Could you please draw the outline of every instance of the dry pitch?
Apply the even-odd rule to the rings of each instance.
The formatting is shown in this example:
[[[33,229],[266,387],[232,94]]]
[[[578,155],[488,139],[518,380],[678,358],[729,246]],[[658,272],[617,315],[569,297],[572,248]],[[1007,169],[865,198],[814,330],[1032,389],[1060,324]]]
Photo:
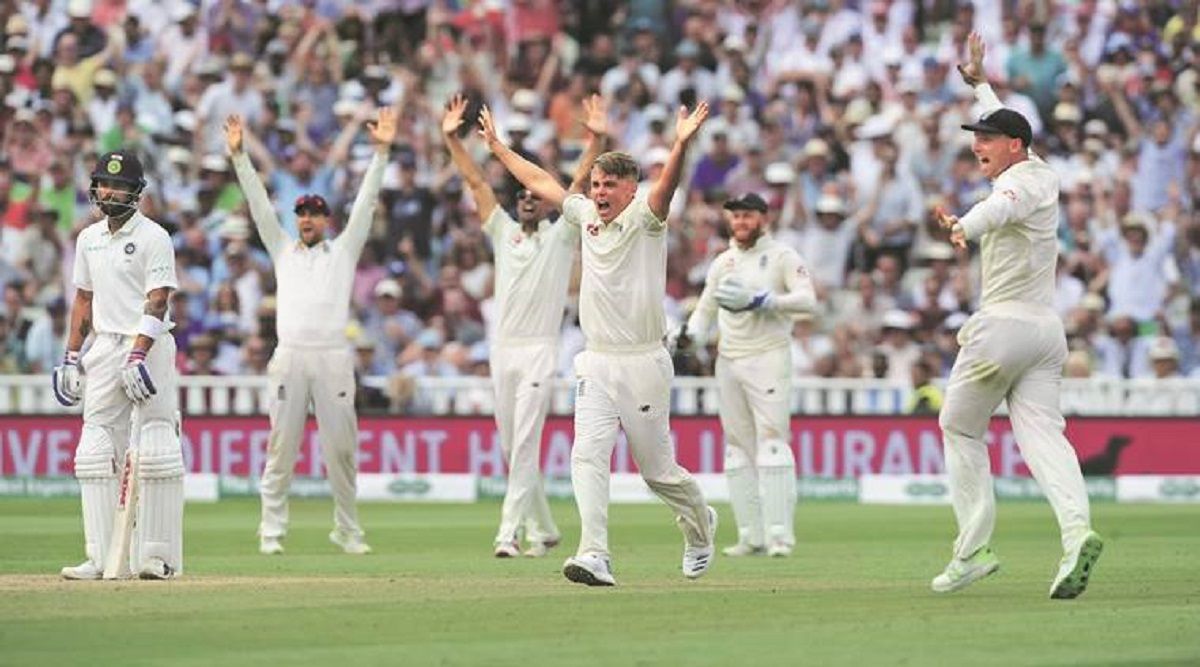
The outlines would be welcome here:
[[[953,525],[949,508],[888,508],[826,503],[802,504],[796,517],[800,546],[791,560],[718,558],[712,571],[698,582],[685,581],[679,572],[681,540],[664,506],[615,506],[611,513],[617,589],[590,589],[565,582],[558,569],[578,535],[573,505],[553,506],[567,542],[546,559],[495,560],[489,550],[499,505],[365,505],[361,512],[376,554],[364,557],[342,556],[326,539],[331,509],[326,501],[296,501],[286,555],[267,558],[256,554],[257,503],[243,499],[187,508],[187,576],[172,582],[61,582],[54,576],[60,566],[82,558],[77,500],[4,500],[0,507],[0,665],[354,665],[358,664],[463,665],[995,664],[999,665],[1200,664],[1200,507],[1096,504],[1093,514],[1108,543],[1088,593],[1074,602],[1050,601],[1045,594],[1059,553],[1049,507],[1039,503],[1002,503],[995,547],[1002,561],[1001,573],[957,594],[936,597],[926,586],[946,559]],[[732,515],[722,506],[722,545],[733,539]]]

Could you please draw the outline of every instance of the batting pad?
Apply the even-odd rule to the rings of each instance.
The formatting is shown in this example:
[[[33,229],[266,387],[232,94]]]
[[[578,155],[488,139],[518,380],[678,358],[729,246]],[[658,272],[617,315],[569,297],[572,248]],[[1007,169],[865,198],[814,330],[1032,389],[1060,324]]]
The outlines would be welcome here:
[[[105,429],[98,426],[84,424],[74,461],[75,475],[80,484],[85,540],[85,552],[89,560],[98,567],[102,567],[108,550],[117,502],[118,484],[115,468],[115,452],[112,440]]]
[[[782,542],[790,546],[795,542],[793,522],[796,499],[796,481],[794,456],[787,443],[779,440],[767,440],[759,444],[757,461],[763,508],[763,517],[768,535],[773,542]]]
[[[183,482],[184,468],[180,442],[174,423],[163,420],[148,421],[142,428],[139,441],[141,494],[139,498],[137,544],[138,565],[143,565],[151,558],[160,558],[178,573],[182,572]]]
[[[759,489],[758,474],[747,455],[741,448],[727,443],[725,453],[725,469],[730,498],[738,529],[738,543],[761,547],[765,544],[762,507]]]

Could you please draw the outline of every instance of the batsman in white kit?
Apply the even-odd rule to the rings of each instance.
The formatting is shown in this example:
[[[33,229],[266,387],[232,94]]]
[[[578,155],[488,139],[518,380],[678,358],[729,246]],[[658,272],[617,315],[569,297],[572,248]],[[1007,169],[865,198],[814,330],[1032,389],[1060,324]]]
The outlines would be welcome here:
[[[728,556],[768,555],[779,558],[790,555],[795,544],[793,520],[796,497],[795,459],[790,445],[791,369],[791,333],[795,314],[812,311],[816,303],[815,290],[799,253],[767,234],[767,202],[758,194],[748,193],[724,202],[733,241],[729,249],[718,255],[710,266],[703,291],[689,320],[672,336],[681,344],[703,345],[715,317],[720,335],[715,371],[720,394],[719,417],[725,437],[724,466],[738,531],[738,542],[722,551]]]
[[[321,195],[303,195],[294,203],[300,239],[293,239],[283,230],[266,191],[243,148],[243,126],[239,116],[228,117],[225,126],[227,145],[240,186],[246,195],[252,219],[275,266],[277,289],[277,323],[278,345],[268,366],[271,428],[267,459],[261,481],[260,553],[269,555],[282,553],[288,522],[288,494],[311,403],[316,415],[318,436],[334,501],[334,528],[328,539],[349,554],[365,554],[371,551],[358,520],[356,506],[357,444],[356,389],[351,346],[346,334],[356,264],[368,237],[391,144],[396,135],[396,111],[385,107],[367,127],[376,148],[352,207],[345,229],[334,239],[326,238],[331,210]]]
[[[543,428],[550,405],[559,337],[570,278],[580,240],[579,227],[547,220],[554,206],[528,190],[518,192],[516,221],[503,209],[479,168],[473,163],[457,133],[463,125],[467,101],[459,95],[448,106],[442,121],[443,136],[451,157],[473,197],[496,256],[495,298],[498,316],[490,352],[491,374],[495,396],[495,416],[501,445],[509,470],[499,529],[494,540],[494,555],[500,559],[520,555],[519,533],[524,528],[527,556],[540,557],[562,539],[553,519],[541,479],[539,459]],[[580,192],[607,133],[606,107],[597,95],[584,101],[590,140],[569,191]]]
[[[981,307],[957,334],[961,348],[950,375],[940,419],[954,511],[959,530],[951,562],[932,582],[934,592],[954,592],[998,570],[1000,561],[989,545],[995,522],[995,497],[985,436],[992,412],[1006,398],[1013,432],[1025,462],[1051,504],[1059,524],[1064,554],[1050,588],[1050,598],[1073,599],[1084,592],[1104,543],[1091,528],[1089,502],[1076,453],[1063,434],[1064,422],[1059,403],[1059,390],[1067,346],[1062,323],[1054,308],[1059,196],[1059,182],[1054,170],[1028,149],[1032,139],[1031,125],[1020,113],[1003,107],[986,81],[983,66],[984,44],[978,33],[968,37],[969,61],[958,69],[985,111],[979,120],[962,128],[974,132],[973,149],[985,176],[993,181],[993,192],[960,219],[939,211],[939,222],[950,231],[951,242],[964,249],[967,241],[979,241],[982,267]]]
[[[73,281],[76,288],[64,361],[52,375],[55,396],[65,407],[83,402],[83,425],[73,464],[80,484],[87,561],[61,570],[63,579],[81,580],[122,577],[131,572],[144,579],[168,579],[182,573],[183,461],[178,424],[176,350],[168,308],[170,294],[177,286],[173,244],[166,230],[137,210],[145,184],[142,165],[132,152],[116,151],[101,156],[91,176],[89,199],[106,217],[82,230],[77,242]],[[90,334],[93,342],[85,354],[79,354]]]
[[[669,422],[672,363],[665,346],[666,214],[681,173],[687,147],[707,116],[708,104],[701,102],[692,114],[681,108],[677,115],[674,144],[664,169],[646,196],[636,196],[640,170],[633,156],[613,151],[598,157],[591,171],[589,196],[567,193],[554,177],[519,156],[499,140],[487,109],[481,115],[482,133],[496,156],[526,188],[562,209],[562,223],[578,227],[582,234],[582,280],[580,290],[580,321],[587,347],[575,357],[576,387],[572,481],[582,524],[582,537],[575,556],[567,559],[562,572],[570,581],[595,586],[615,585],[609,550],[607,524],[611,459],[619,429],[623,429],[638,468],[647,485],[674,511],[685,538],[682,571],[690,579],[704,575],[712,561],[717,515],[706,503],[697,481],[675,460]]]

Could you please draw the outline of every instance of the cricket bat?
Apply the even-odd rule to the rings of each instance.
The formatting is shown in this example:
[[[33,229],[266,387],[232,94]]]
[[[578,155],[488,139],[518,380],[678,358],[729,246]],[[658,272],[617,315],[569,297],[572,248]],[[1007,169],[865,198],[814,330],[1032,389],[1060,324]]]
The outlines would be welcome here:
[[[130,577],[131,572],[129,564],[131,543],[136,521],[139,488],[138,477],[138,464],[139,460],[137,448],[132,446],[127,449],[119,489],[118,504],[116,509],[109,547],[104,564],[103,579],[117,579]]]

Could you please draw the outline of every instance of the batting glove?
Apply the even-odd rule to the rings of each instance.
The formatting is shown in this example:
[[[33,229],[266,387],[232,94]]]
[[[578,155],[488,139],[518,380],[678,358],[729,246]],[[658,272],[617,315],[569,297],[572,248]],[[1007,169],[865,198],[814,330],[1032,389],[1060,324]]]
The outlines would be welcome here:
[[[121,377],[126,395],[135,404],[142,404],[156,394],[156,388],[145,363],[146,351],[136,349],[131,351],[121,372]]]
[[[78,404],[82,397],[82,369],[79,363],[79,352],[68,350],[65,354],[62,364],[53,369],[52,378],[52,384],[55,397],[60,404],[66,407],[72,407]]]
[[[773,306],[774,296],[770,291],[756,292],[734,280],[728,280],[719,284],[715,292],[715,299],[720,307],[731,312],[739,312],[758,309],[769,309]]]

